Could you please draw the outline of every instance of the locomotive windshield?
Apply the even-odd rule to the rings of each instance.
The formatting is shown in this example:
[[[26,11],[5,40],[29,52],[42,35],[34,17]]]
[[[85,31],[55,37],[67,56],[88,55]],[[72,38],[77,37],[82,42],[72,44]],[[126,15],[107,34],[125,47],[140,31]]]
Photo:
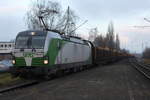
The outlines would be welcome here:
[[[40,49],[44,48],[45,41],[46,35],[41,35],[37,34],[39,35],[35,35],[29,34],[31,35],[27,34],[23,34],[25,35],[18,35],[16,39],[16,48],[20,49],[23,48],[29,48],[27,49],[36,48]]]

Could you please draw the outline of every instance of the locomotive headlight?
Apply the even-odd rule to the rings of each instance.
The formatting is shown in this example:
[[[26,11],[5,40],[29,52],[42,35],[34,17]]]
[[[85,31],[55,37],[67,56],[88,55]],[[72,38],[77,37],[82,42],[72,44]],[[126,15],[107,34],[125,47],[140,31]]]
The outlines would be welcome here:
[[[14,60],[12,60],[12,63],[15,64],[17,62]]]
[[[48,60],[44,60],[44,64],[48,64]]]
[[[35,35],[36,33],[35,32],[31,32],[31,35]]]

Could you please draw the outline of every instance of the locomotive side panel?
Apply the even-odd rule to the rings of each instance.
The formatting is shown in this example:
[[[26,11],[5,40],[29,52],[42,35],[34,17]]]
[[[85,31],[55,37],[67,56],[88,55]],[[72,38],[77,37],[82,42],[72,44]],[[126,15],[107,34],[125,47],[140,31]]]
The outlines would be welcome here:
[[[89,44],[80,43],[76,43],[71,41],[63,41],[64,44],[60,49],[56,58],[55,63],[56,64],[66,64],[71,63],[69,64],[74,63],[79,63],[90,64],[92,63],[92,59],[91,55],[92,56],[91,52],[91,48]]]

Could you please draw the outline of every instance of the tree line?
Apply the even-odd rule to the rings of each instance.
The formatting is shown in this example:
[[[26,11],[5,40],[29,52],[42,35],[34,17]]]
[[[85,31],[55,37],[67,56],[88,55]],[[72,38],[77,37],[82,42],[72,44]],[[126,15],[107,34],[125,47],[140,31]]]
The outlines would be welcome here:
[[[150,59],[150,48],[145,48],[145,51],[144,49],[142,56],[143,54],[143,58],[148,59]]]
[[[114,30],[113,24],[111,21],[110,24],[108,26],[108,30],[106,36],[104,36],[101,34],[99,34],[99,32],[97,28],[94,28],[89,31],[89,40],[93,42],[95,45],[96,46],[106,48],[110,48],[108,49],[115,50],[113,49],[118,50],[120,50],[120,42],[118,34],[115,35]]]

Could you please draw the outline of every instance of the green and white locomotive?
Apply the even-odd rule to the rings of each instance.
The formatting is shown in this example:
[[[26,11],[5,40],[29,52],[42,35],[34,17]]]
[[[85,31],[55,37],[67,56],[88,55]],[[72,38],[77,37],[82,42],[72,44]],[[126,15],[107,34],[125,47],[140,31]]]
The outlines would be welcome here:
[[[12,54],[13,54],[13,61],[12,74],[15,75],[35,75],[42,76],[46,77],[61,71],[70,70],[76,70],[82,66],[88,66],[92,64],[92,44],[89,42],[80,38],[71,36],[61,35],[59,33],[51,31],[37,31],[27,30],[29,31],[24,31],[19,33],[16,38],[15,45],[15,47]]]

